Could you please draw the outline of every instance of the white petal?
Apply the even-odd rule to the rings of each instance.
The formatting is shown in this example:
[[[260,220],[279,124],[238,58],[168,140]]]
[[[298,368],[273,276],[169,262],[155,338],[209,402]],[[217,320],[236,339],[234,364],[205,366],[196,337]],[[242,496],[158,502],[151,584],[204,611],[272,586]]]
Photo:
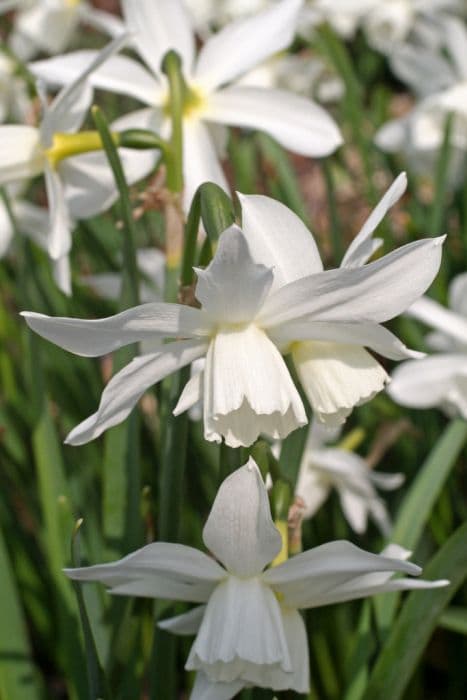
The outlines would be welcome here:
[[[13,228],[10,217],[6,208],[2,200],[0,200],[0,259],[7,253],[14,233]]]
[[[275,669],[271,671],[270,676],[271,681],[270,686],[272,689],[277,691],[290,689],[303,694],[308,693],[310,689],[310,667],[308,649],[308,641],[306,629],[303,619],[298,611],[288,608],[281,608],[283,624],[288,647],[293,669],[292,673],[286,672],[280,669]]]
[[[269,325],[277,324],[302,316],[308,316],[316,321],[365,322],[383,322],[403,312],[429,287],[439,269],[445,236],[422,240],[405,245],[376,261],[355,269],[341,268],[318,273],[291,283],[278,290],[267,299],[261,314],[262,323]]]
[[[124,24],[120,18],[115,15],[108,12],[98,10],[91,6],[81,3],[80,2],[79,9],[81,18],[85,23],[94,28],[111,36],[118,36],[124,32],[125,28]]]
[[[235,471],[223,481],[219,489],[203,531],[203,539],[206,546],[224,565],[230,573],[244,578],[258,575],[267,564],[271,562],[281,549],[281,537],[272,520],[267,492],[262,477],[254,460],[250,458],[247,464]]]
[[[144,103],[152,106],[161,102],[161,88],[157,80],[138,62],[124,55],[117,55],[111,57],[90,75],[89,79],[91,84],[95,87],[130,96]],[[38,61],[28,65],[33,74],[52,85],[65,85],[75,80],[84,69],[92,64],[97,55],[96,51],[81,50],[54,58]]]
[[[419,576],[421,571],[419,567],[411,563],[367,552],[346,541],[336,541],[312,549],[297,555],[283,564],[267,570],[263,575],[263,579],[277,591],[284,595],[284,605],[297,608],[318,606],[330,590],[334,590],[338,585],[346,584],[367,573],[378,572],[401,572]]]
[[[444,18],[444,24],[446,32],[446,46],[449,53],[452,58],[458,74],[459,81],[467,81],[467,31],[464,23],[460,18],[450,17],[448,16]]]
[[[189,16],[183,3],[179,0],[157,0],[157,4],[152,0],[122,0],[122,10],[128,28],[131,32],[135,48],[157,77],[161,72],[161,63],[164,56],[169,50],[175,50],[181,57],[183,70],[186,76],[191,73],[194,54],[194,36]]]
[[[209,680],[203,672],[197,672],[195,682],[190,695],[190,700],[230,700],[236,696],[246,684],[242,681],[234,681],[230,683],[216,683]]]
[[[313,236],[299,217],[287,207],[274,199],[260,195],[245,195],[237,193],[241,204],[242,214],[242,228],[252,256],[255,261],[273,269],[274,275],[274,281],[271,289],[274,290],[287,283],[322,270],[323,268],[318,249]]]
[[[353,345],[339,345],[332,343],[310,342],[299,342],[293,348],[292,355],[301,383],[316,416],[320,420],[331,425],[343,423],[354,407],[370,400],[378,393],[390,379],[379,363],[363,348]]]
[[[263,265],[254,263],[246,240],[240,229],[236,226],[232,226],[221,235],[215,255],[212,261],[205,270],[197,269],[198,281],[196,286],[195,295],[211,318],[220,324],[236,324],[247,323],[253,320],[270,289],[273,279],[273,274],[271,270]]]
[[[353,240],[346,252],[340,266],[349,268],[358,267],[362,264],[361,258],[362,254],[362,247],[366,250],[366,246],[368,239],[379,225],[389,209],[398,201],[405,191],[407,186],[407,178],[405,173],[401,173],[388,190],[377,205],[368,218],[360,231]]]
[[[459,384],[459,379],[467,377],[467,357],[463,354],[445,354],[431,356],[418,361],[411,361],[403,363],[393,372],[388,390],[389,394],[393,400],[402,405],[417,408],[427,408],[441,405],[445,402],[455,404],[464,416],[467,416],[467,411],[465,405],[465,388],[463,384]]]
[[[301,400],[282,357],[275,346],[264,333],[253,324],[244,328],[220,331],[216,334],[210,344],[206,360],[204,387],[204,423],[206,440],[219,442],[223,435],[227,445],[234,447],[251,445],[261,432],[275,439],[283,438],[293,430],[307,422],[306,414]]]
[[[410,116],[391,120],[380,127],[376,133],[374,139],[376,145],[382,150],[389,153],[397,153],[404,149],[409,137],[408,131],[410,124]]]
[[[427,297],[421,297],[407,310],[407,314],[448,335],[463,345],[467,345],[467,319],[457,313],[444,308],[437,302]]]
[[[67,254],[53,262],[53,277],[59,289],[67,296],[71,296],[72,291],[71,286],[71,271],[69,255]]]
[[[383,356],[395,360],[424,357],[423,353],[410,350],[393,334],[382,326],[374,323],[331,323],[315,321],[311,319],[288,322],[268,330],[268,334],[277,345],[287,351],[290,344],[299,341],[313,340],[320,341],[330,341],[347,345],[352,344],[368,347]]]
[[[203,621],[188,658],[186,665],[187,670],[202,670],[212,682],[229,682],[240,680],[264,687],[267,683],[270,669],[280,668],[288,672],[292,671],[291,661],[278,602],[270,588],[262,583],[260,578],[252,578],[242,579],[231,576],[218,586],[209,599]]]
[[[45,161],[40,142],[38,130],[34,127],[18,125],[1,125],[0,130],[0,185],[6,184],[11,181],[34,177],[43,171]]]
[[[270,56],[286,48],[291,42],[295,33],[299,10],[301,9],[302,0],[284,0],[252,16],[233,22],[207,40],[200,52],[197,63],[195,77],[203,86],[211,90],[230,81],[256,66]]]
[[[172,337],[197,334],[203,335],[209,331],[204,330],[203,315],[200,310],[177,304],[152,302],[134,307],[113,316],[101,319],[89,320],[61,317],[51,317],[33,312],[21,312],[29,326],[41,336],[67,350],[76,354],[87,357],[96,357],[113,351],[122,346],[155,336]]]
[[[205,612],[205,605],[201,606],[198,606],[185,613],[158,622],[159,627],[165,630],[178,635],[193,635],[197,633]]]
[[[63,184],[59,173],[47,164],[44,171],[45,177],[46,187],[50,216],[50,232],[48,240],[48,251],[51,258],[57,260],[68,254],[71,248],[72,241],[71,236],[74,225],[66,201]]]
[[[457,313],[467,318],[467,273],[461,273],[452,280],[449,286],[449,306]]]
[[[304,460],[301,465],[296,487],[296,494],[303,500],[305,507],[303,514],[305,518],[311,518],[320,508],[328,497],[330,492],[330,487],[320,478],[320,474],[308,464],[308,460]]]
[[[198,372],[191,377],[184,388],[176,406],[173,411],[173,415],[177,416],[186,411],[192,408],[202,399],[203,391],[203,384],[204,376],[203,372]]]
[[[185,119],[183,128],[184,170],[184,191],[183,198],[185,211],[188,211],[195,193],[199,186],[205,182],[213,182],[228,193],[229,187],[218,157],[213,141],[206,125],[195,119]]]
[[[72,579],[82,581],[97,581],[105,584],[118,594],[126,594],[124,589],[134,584],[135,589],[133,594],[198,602],[206,602],[217,582],[225,576],[225,571],[207,555],[195,549],[184,545],[161,542],[156,542],[139,549],[120,560],[111,563],[72,569],[65,569],[65,573]],[[142,592],[145,587],[148,592]]]
[[[359,495],[347,489],[341,488],[339,492],[341,506],[345,517],[353,530],[359,534],[363,534],[367,528],[368,502]]]
[[[235,86],[221,90],[209,97],[208,108],[204,118],[213,122],[261,130],[270,134],[283,146],[292,151],[306,156],[319,157],[329,155],[342,143],[342,137],[338,128],[331,116],[321,107],[309,99],[283,90],[244,86]]]
[[[93,59],[86,68],[82,69],[74,80],[61,89],[46,112],[41,129],[49,136],[57,131],[75,131],[79,129],[92,99],[92,93],[87,83],[89,76],[127,43],[127,35],[122,35],[108,43],[102,50],[95,54]]]
[[[104,389],[99,406],[98,411],[73,429],[66,438],[66,443],[76,445],[83,444],[97,437],[109,428],[121,422],[127,417],[142,395],[148,388],[173,372],[190,363],[202,355],[206,349],[205,345],[197,341],[180,341],[164,346],[164,350],[158,353],[137,357],[113,377]]]
[[[19,35],[33,43],[36,49],[50,53],[59,53],[65,49],[76,29],[79,19],[77,8],[61,6],[56,3],[42,2],[31,4],[26,3],[17,15],[15,23],[15,30]]]
[[[390,58],[390,65],[392,70],[399,79],[408,84],[411,89],[419,96],[424,96],[444,89],[456,81],[456,75],[448,60],[439,53],[435,53],[432,49],[408,43],[398,47],[397,51],[393,52]]]

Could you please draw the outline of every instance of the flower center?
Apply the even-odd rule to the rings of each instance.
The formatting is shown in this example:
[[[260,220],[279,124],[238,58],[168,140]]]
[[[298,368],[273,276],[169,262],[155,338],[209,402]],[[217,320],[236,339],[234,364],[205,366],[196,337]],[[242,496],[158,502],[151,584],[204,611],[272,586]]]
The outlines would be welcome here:
[[[199,117],[200,114],[206,110],[207,100],[205,95],[199,87],[189,86],[185,83],[182,112],[184,119],[190,119]],[[170,95],[167,95],[164,100],[163,105],[163,111],[166,117],[170,116]]]

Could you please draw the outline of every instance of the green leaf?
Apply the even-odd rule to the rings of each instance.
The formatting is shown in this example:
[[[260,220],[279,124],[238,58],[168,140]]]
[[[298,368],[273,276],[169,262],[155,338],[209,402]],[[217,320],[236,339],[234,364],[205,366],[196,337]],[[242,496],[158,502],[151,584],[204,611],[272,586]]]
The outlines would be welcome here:
[[[19,595],[2,533],[0,529],[0,684],[0,697],[6,700],[36,700],[40,697],[37,684],[36,673],[31,657],[31,651]]]
[[[201,205],[201,217],[208,236],[212,244],[216,243],[221,233],[233,224],[235,220],[235,213],[232,201],[218,185],[208,182],[200,186],[199,190]]]
[[[372,672],[363,700],[399,700],[407,687],[425,648],[437,624],[440,614],[467,577],[467,522],[455,531],[455,532],[424,570],[423,575],[427,580],[449,579],[450,584],[443,588],[421,591],[414,591],[410,594],[395,623]]]
[[[467,607],[455,606],[449,606],[442,614],[439,620],[439,626],[445,629],[465,635],[467,635]]]

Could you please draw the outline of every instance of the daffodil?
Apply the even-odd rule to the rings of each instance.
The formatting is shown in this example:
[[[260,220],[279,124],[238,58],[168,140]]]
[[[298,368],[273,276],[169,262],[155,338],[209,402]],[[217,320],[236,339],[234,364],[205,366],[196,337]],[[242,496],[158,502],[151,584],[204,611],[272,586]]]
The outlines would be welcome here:
[[[304,506],[303,516],[310,519],[327,499],[333,488],[337,491],[343,512],[352,529],[360,535],[367,530],[368,516],[374,521],[385,536],[389,536],[391,529],[391,523],[384,500],[379,496],[376,489],[391,490],[401,486],[405,477],[400,473],[389,474],[377,472],[369,468],[365,460],[353,451],[340,445],[330,446],[325,443],[337,440],[340,431],[330,431],[316,421],[312,421],[302,458],[295,493],[302,499]]]
[[[198,672],[191,700],[231,698],[245,686],[256,686],[278,690],[292,689],[300,693],[309,693],[309,667],[307,634],[299,610],[366,597],[381,592],[446,586],[447,580],[427,581],[392,577],[397,572],[418,576],[422,570],[414,564],[403,560],[411,553],[393,545],[382,555],[371,554],[345,541],[337,541],[314,548],[271,568],[267,568],[282,548],[281,535],[272,521],[266,489],[255,461],[251,460],[226,478],[220,487],[203,531],[203,542],[215,558],[185,545],[157,542],[146,546],[114,563],[65,570],[68,577],[80,581],[97,581],[106,585],[112,594],[172,599],[201,604],[186,613],[160,623],[160,627],[178,634],[196,634],[185,668]]]
[[[421,298],[408,310],[408,314],[437,330],[426,337],[427,345],[436,353],[421,360],[405,362],[393,373],[388,392],[392,399],[402,405],[415,408],[441,407],[450,415],[459,415],[467,420],[467,274],[463,273],[454,278],[449,289],[449,309],[444,308],[441,304],[427,297]]]
[[[181,413],[203,400],[205,439],[220,442],[223,436],[229,446],[250,445],[262,432],[278,440],[308,421],[304,407],[282,355],[290,354],[318,419],[331,423],[342,422],[356,404],[367,400],[383,388],[388,376],[366,347],[395,360],[416,356],[380,324],[405,310],[427,289],[439,268],[443,238],[425,239],[402,247],[375,262],[361,265],[376,245],[369,238],[388,204],[382,200],[348,251],[341,269],[324,271],[314,239],[301,220],[285,206],[267,197],[241,195],[243,230],[234,225],[221,235],[215,257],[205,270],[199,270],[195,294],[201,308],[164,303],[146,303],[105,319],[91,321],[68,318],[55,318],[31,312],[23,314],[33,330],[71,352],[88,357],[102,355],[128,343],[159,338],[172,339],[158,352],[138,357],[112,378],[103,393],[98,411],[73,430],[66,440],[73,444],[85,443],[126,418],[145,390],[173,372],[199,358],[206,357],[204,371],[194,375],[181,394],[175,413]]]
[[[114,15],[97,9],[85,0],[3,0],[0,4],[0,13],[5,11],[16,10],[12,32],[9,38],[9,42],[12,49],[22,60],[26,60],[39,52],[54,54],[64,51],[68,46],[75,33],[79,23],[83,22],[113,37],[120,35],[124,32],[123,24],[119,18]]]
[[[465,157],[467,150],[467,30],[463,21],[451,17],[442,23],[442,46],[437,48],[404,45],[391,57],[391,65],[397,76],[408,84],[419,98],[413,109],[403,116],[389,121],[378,130],[375,137],[376,144],[383,150],[390,153],[403,153],[414,171],[424,175],[433,170],[444,137],[447,117],[452,114],[452,125],[450,137],[451,155],[447,173],[447,184],[453,187],[460,182],[465,171]]]
[[[195,38],[188,14],[180,0],[138,1],[123,0],[122,7],[127,29],[131,32],[134,47],[148,68],[126,56],[114,56],[91,76],[92,84],[100,88],[128,95],[142,101],[159,124],[159,131],[165,136],[170,126],[167,117],[170,97],[165,77],[161,71],[161,61],[168,50],[173,49],[180,55],[186,85],[183,112],[185,203],[188,207],[197,188],[202,182],[212,181],[228,191],[228,187],[209,128],[215,125],[230,125],[266,131],[288,149],[307,156],[324,156],[334,151],[342,141],[340,133],[332,118],[320,107],[307,99],[283,90],[235,85],[236,80],[291,43],[294,35],[302,0],[283,0],[251,17],[234,22],[208,39],[196,56]],[[66,84],[96,56],[94,52],[81,51],[32,64],[31,70],[47,82]]]
[[[108,208],[117,196],[117,190],[104,153],[84,151],[101,148],[100,139],[95,132],[76,133],[82,125],[92,100],[92,89],[88,83],[89,74],[105,61],[127,41],[126,36],[113,41],[96,56],[92,63],[72,84],[62,89],[50,105],[41,89],[43,117],[39,127],[20,125],[0,125],[0,185],[23,180],[39,175],[44,175],[50,214],[50,229],[48,239],[48,251],[52,260],[63,259],[69,252],[71,245],[71,235],[76,219],[91,217]],[[133,182],[147,174],[154,165],[154,152],[136,152],[123,149],[122,153],[128,181]],[[114,129],[124,130],[132,125],[132,121],[125,117],[112,124]]]

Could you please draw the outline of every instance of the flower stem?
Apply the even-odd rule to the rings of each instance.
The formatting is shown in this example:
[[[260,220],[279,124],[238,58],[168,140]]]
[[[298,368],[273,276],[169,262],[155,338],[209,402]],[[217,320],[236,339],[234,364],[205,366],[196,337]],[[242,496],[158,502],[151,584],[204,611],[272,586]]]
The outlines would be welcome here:
[[[186,88],[181,69],[181,59],[175,51],[169,51],[165,56],[162,62],[162,71],[166,74],[169,85],[170,96],[169,109],[172,127],[170,139],[170,146],[167,150],[165,156],[167,171],[167,186],[173,192],[181,192],[183,188],[183,115],[184,96]]]

